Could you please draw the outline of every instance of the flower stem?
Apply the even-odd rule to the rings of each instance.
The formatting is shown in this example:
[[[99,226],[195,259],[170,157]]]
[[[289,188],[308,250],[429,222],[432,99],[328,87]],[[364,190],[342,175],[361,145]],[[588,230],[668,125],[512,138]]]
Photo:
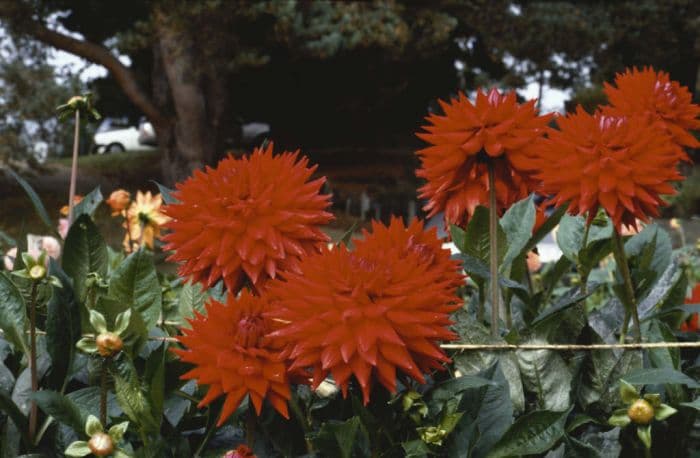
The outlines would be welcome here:
[[[73,146],[72,162],[69,193],[69,213],[68,217],[69,225],[73,222],[74,199],[76,192],[77,170],[78,161],[79,139],[80,115],[79,110],[76,109],[75,114],[75,124]]]
[[[628,322],[630,314],[632,318],[636,344],[641,341],[641,330],[639,317],[634,293],[634,289],[621,237],[617,230],[613,230],[613,250],[615,259],[620,273],[623,279],[624,286],[623,293],[623,301],[627,311],[625,314]],[[623,323],[623,331],[626,330],[627,323]]]
[[[479,323],[483,323],[485,315],[485,298],[486,294],[484,285],[480,283],[478,285],[478,299],[477,320]]]
[[[497,229],[498,223],[497,204],[495,184],[495,166],[491,159],[488,164],[489,202],[489,232],[490,248],[489,252],[490,256],[491,294],[491,332],[494,337],[498,336],[499,330],[498,324],[500,307],[500,293],[498,285],[498,259],[497,252],[498,248],[497,239]],[[509,314],[507,314],[507,320],[509,321]],[[511,326],[508,322],[507,326]]]
[[[30,302],[30,366],[31,388],[32,393],[36,393],[38,389],[37,362],[36,331],[36,312],[37,282],[33,282],[31,287]],[[34,439],[36,434],[38,410],[36,402],[33,399],[31,402],[29,422],[29,434],[30,442],[34,444]]]
[[[248,411],[246,417],[246,442],[249,448],[252,450],[254,449],[255,436],[256,418],[256,414],[253,406],[250,400]]]
[[[108,392],[107,387],[107,372],[108,358],[102,358],[101,371],[101,380],[100,403],[100,421],[103,425],[107,425],[107,396]]]
[[[587,287],[588,277],[590,273],[590,269],[584,266],[579,262],[577,269],[580,275],[581,287],[581,293],[585,295],[587,292]],[[591,224],[589,222],[586,226],[582,242],[582,250],[585,250],[587,246]]]

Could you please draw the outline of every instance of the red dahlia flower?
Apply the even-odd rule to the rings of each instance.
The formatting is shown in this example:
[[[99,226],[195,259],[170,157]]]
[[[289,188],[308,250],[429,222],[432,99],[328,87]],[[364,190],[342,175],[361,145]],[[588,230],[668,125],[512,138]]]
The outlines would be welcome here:
[[[621,225],[636,226],[636,217],[647,223],[649,216],[659,216],[659,205],[668,205],[659,195],[676,193],[670,182],[683,179],[676,168],[679,158],[676,152],[676,147],[660,125],[639,117],[632,118],[607,116],[600,113],[589,115],[580,106],[575,113],[557,120],[560,130],[550,129],[548,139],[540,142],[532,149],[537,160],[531,161],[531,166],[538,171],[543,193],[551,195],[554,202],[559,205],[570,202],[568,210],[570,214],[583,214],[587,212],[589,221],[595,217],[599,207],[603,207],[612,220],[616,230],[620,233]]]
[[[187,349],[175,349],[181,360],[192,364],[196,367],[183,375],[182,379],[196,379],[198,384],[209,385],[209,390],[198,406],[203,407],[222,395],[226,397],[218,423],[220,426],[234,412],[246,394],[260,415],[262,404],[264,398],[285,418],[289,418],[287,404],[291,396],[288,381],[284,355],[267,335],[274,330],[274,323],[263,315],[269,308],[266,296],[256,296],[244,289],[237,300],[229,293],[226,305],[211,299],[206,306],[206,316],[198,313],[190,322],[192,329],[182,329],[183,335],[177,338]]]
[[[692,96],[689,90],[675,81],[671,81],[668,74],[664,72],[655,72],[651,67],[640,70],[635,68],[616,75],[615,82],[617,88],[605,82],[605,92],[612,106],[603,108],[603,112],[608,115],[623,116],[629,116],[643,114],[658,120],[678,145],[696,148],[700,147],[700,142],[688,131],[700,129],[700,120],[697,119],[700,114],[700,107],[692,102]],[[688,158],[680,147],[678,152],[684,159]]]
[[[426,118],[430,125],[422,127],[428,133],[417,133],[419,137],[432,145],[417,152],[423,167],[416,172],[418,176],[428,181],[420,190],[420,197],[430,200],[424,208],[432,216],[443,210],[446,222],[461,225],[465,224],[478,205],[488,205],[488,162],[495,166],[495,183],[498,211],[502,213],[515,202],[524,198],[533,190],[533,181],[520,166],[519,161],[522,149],[542,135],[551,115],[537,116],[534,100],[523,104],[516,103],[516,93],[502,94],[494,88],[486,94],[479,90],[474,104],[461,93],[449,103],[439,101],[445,115],[432,114]]]
[[[352,374],[361,386],[365,404],[369,401],[372,382],[376,380],[393,393],[396,389],[396,369],[424,384],[424,374],[434,369],[442,369],[442,363],[450,361],[436,343],[441,340],[453,340],[458,337],[449,329],[449,314],[462,306],[456,294],[456,287],[462,278],[458,271],[458,264],[450,259],[449,251],[441,248],[435,231],[423,232],[421,223],[414,223],[407,228],[397,219],[387,228],[374,224],[375,233],[356,243],[358,251],[350,252],[343,246],[303,260],[300,267],[302,274],[289,274],[286,282],[276,281],[270,284],[268,293],[276,303],[269,316],[286,324],[272,334],[288,345],[291,369],[312,368],[314,388],[330,373],[345,396]]]
[[[325,178],[308,181],[317,167],[307,167],[308,159],[289,152],[273,156],[271,144],[266,150],[256,149],[251,156],[238,159],[229,157],[221,161],[215,169],[207,167],[205,171],[195,171],[193,176],[178,185],[173,195],[179,202],[165,206],[165,211],[172,219],[166,226],[173,231],[162,238],[167,242],[166,249],[175,251],[169,259],[183,263],[179,271],[180,275],[189,276],[208,287],[223,279],[229,291],[236,293],[246,281],[257,288],[270,278],[275,278],[280,272],[297,271],[300,258],[321,250],[329,240],[319,227],[332,221],[332,215],[326,211],[331,196],[319,194]]]

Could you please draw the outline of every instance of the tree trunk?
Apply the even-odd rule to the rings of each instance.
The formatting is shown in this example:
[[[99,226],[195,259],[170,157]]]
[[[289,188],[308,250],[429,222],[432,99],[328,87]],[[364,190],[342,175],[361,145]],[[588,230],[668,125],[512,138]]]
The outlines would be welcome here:
[[[157,9],[154,15],[158,38],[154,46],[153,89],[155,102],[161,111],[170,114],[165,121],[155,127],[162,156],[163,179],[169,186],[186,178],[195,169],[214,164],[222,155],[228,134],[236,127],[231,121],[226,82],[221,70],[204,67],[197,59],[196,49],[186,29],[171,20],[165,11]]]

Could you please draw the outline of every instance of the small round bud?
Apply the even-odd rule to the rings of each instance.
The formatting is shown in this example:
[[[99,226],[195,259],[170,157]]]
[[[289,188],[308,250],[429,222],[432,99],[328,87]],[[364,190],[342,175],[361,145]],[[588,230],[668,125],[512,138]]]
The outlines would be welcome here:
[[[29,271],[29,275],[31,279],[35,280],[39,280],[45,277],[46,273],[46,269],[44,266],[38,265],[34,265]]]
[[[641,425],[646,425],[650,423],[654,417],[654,409],[651,404],[647,401],[643,399],[637,399],[630,407],[628,410],[628,416],[633,423]]]
[[[100,457],[109,455],[114,452],[114,446],[112,438],[108,434],[101,432],[93,435],[88,442],[88,446],[92,453],[96,456]]]
[[[97,350],[100,355],[104,357],[112,356],[120,351],[123,347],[123,342],[121,338],[115,333],[108,332],[106,333],[102,333],[97,336],[96,341]]]

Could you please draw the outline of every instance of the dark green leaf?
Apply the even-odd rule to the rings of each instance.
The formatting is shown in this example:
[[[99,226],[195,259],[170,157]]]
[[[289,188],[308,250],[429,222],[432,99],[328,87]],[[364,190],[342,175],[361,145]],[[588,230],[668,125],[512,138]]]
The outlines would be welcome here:
[[[506,253],[502,262],[501,267],[509,266],[512,262],[521,252],[526,245],[532,234],[532,229],[534,225],[536,212],[534,202],[534,196],[530,195],[529,197],[516,203],[508,209],[500,220],[500,224],[504,231],[508,242],[508,247]]]
[[[80,409],[81,416],[86,419],[89,414],[99,418],[100,387],[94,386],[79,389],[66,394],[67,398],[72,401],[75,406]],[[114,394],[110,391],[107,398],[107,410],[108,416],[114,418],[121,415],[122,411],[117,402]]]
[[[401,443],[405,458],[419,458],[424,457],[431,453],[429,447],[420,439],[410,441]]]
[[[98,186],[83,198],[79,203],[74,206],[73,211],[73,219],[76,220],[80,216],[84,214],[90,216],[92,216],[95,211],[99,206],[103,200],[103,197],[99,186]]]
[[[700,411],[700,398],[697,398],[691,402],[683,402],[679,404],[682,406],[692,408]]]
[[[565,446],[566,446],[564,457],[567,458],[604,458],[597,449],[590,445],[566,434],[564,437]]]
[[[58,388],[62,386],[75,355],[75,344],[81,338],[80,317],[80,307],[74,295],[70,280],[55,261],[50,259],[49,273],[59,279],[62,284],[61,288],[54,288],[54,292],[47,306],[46,331],[47,350],[52,360],[51,381],[53,387]]]
[[[125,260],[114,272],[110,280],[109,289],[109,296],[121,302],[125,307],[132,308],[140,313],[144,323],[148,329],[156,325],[162,310],[162,294],[155,267],[152,254],[143,248],[128,256]]]
[[[578,216],[567,215],[562,216],[557,233],[556,241],[562,252],[565,257],[574,263],[578,263],[578,253],[583,247],[583,241],[586,224],[585,218]]]
[[[490,452],[487,456],[493,458],[528,455],[546,452],[556,444],[564,434],[565,423],[571,408],[563,412],[555,412],[546,410],[532,412],[517,419]]]
[[[489,210],[484,207],[477,207],[468,224],[465,233],[463,253],[473,257],[482,262],[489,263],[490,242],[489,235]],[[507,250],[507,242],[505,233],[499,224],[497,227],[498,259],[501,262]]]
[[[20,350],[27,354],[29,353],[28,343],[25,331],[28,327],[28,322],[25,302],[21,293],[18,289],[6,274],[3,271],[0,275],[0,329],[3,330],[5,339],[12,343],[16,350]]]
[[[150,354],[146,362],[146,369],[144,377],[148,390],[149,400],[153,410],[153,416],[159,424],[161,423],[165,394],[165,365],[167,353],[167,343],[163,342],[158,349]]]
[[[465,390],[474,388],[478,388],[495,384],[492,381],[475,375],[463,375],[463,376],[451,379],[436,386],[431,394],[431,400],[438,403],[446,401],[453,398],[460,393]]]
[[[637,369],[626,374],[621,378],[633,385],[671,384],[678,384],[685,385],[690,388],[700,388],[700,383],[699,383],[685,374],[676,370],[668,368],[653,368],[651,369]]]
[[[140,313],[132,313],[127,329],[121,336],[124,342],[125,346],[133,349],[133,353],[138,353],[142,347],[147,342],[148,336],[148,331]],[[103,314],[107,321],[109,328],[114,328],[116,316],[129,308],[129,305],[121,301],[105,296],[100,296],[97,300],[94,309]]]
[[[123,351],[113,361],[113,373],[115,388],[115,392],[119,405],[132,422],[139,426],[146,432],[155,433],[158,429],[158,422],[153,418],[151,406],[147,398],[142,389],[138,376],[131,360]]]
[[[355,416],[344,422],[333,420],[328,421],[322,425],[314,441],[320,452],[322,452],[322,456],[339,456],[345,458],[349,458],[356,455],[352,453],[358,446],[361,450],[368,442],[367,435],[358,416]],[[358,456],[366,455],[363,453]]]
[[[543,321],[559,316],[560,312],[567,310],[570,307],[582,301],[591,295],[594,291],[596,287],[594,286],[589,288],[586,294],[582,294],[579,287],[575,287],[563,294],[553,306],[547,308],[534,319],[531,324],[534,326]]]
[[[21,435],[22,440],[25,444],[30,444],[28,436],[28,422],[27,418],[20,410],[10,397],[0,391],[0,411],[6,413],[12,421]]]
[[[4,169],[17,181],[27,194],[38,215],[42,221],[51,232],[55,232],[55,228],[41,200],[29,183],[22,178],[9,168]]]
[[[549,410],[562,411],[570,405],[570,391],[573,377],[569,368],[559,353],[549,350],[520,350],[516,353],[523,381],[526,389],[535,394],[540,408]],[[542,344],[547,342],[536,338],[531,338],[525,343],[532,344]]]
[[[82,415],[80,410],[69,398],[58,392],[47,390],[41,390],[33,394],[32,397],[42,411],[51,416],[58,421],[70,427],[79,435],[84,434],[86,417]]]
[[[188,282],[183,285],[180,291],[178,302],[178,322],[182,325],[186,324],[186,319],[193,318],[195,310],[196,311],[204,314],[204,305],[208,295],[203,291],[201,286],[197,283]]]
[[[95,272],[104,278],[107,274],[108,260],[107,246],[101,234],[89,216],[82,214],[72,225],[66,237],[62,259],[62,265],[65,272],[73,281],[74,291],[81,302],[85,302],[86,292],[86,280],[89,273]]]

